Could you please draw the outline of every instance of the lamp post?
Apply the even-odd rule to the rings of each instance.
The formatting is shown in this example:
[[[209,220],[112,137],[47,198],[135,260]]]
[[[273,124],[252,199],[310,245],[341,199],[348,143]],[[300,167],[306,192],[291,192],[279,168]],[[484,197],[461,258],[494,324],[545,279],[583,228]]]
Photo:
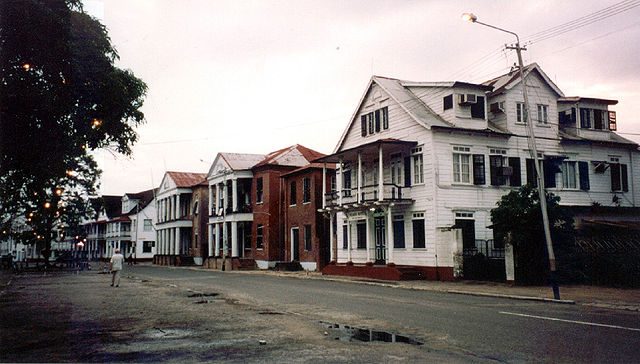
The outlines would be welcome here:
[[[477,16],[471,13],[464,13],[462,16],[463,20],[481,25],[507,33],[516,36],[516,41],[515,45],[506,49],[515,49],[517,54],[519,66],[519,74],[522,85],[522,89],[524,101],[524,116],[528,131],[529,147],[530,153],[534,161],[534,166],[537,178],[540,204],[544,231],[548,255],[550,272],[550,281],[555,299],[560,299],[559,287],[556,280],[556,263],[550,231],[547,204],[544,183],[544,179],[540,169],[540,161],[537,149],[533,124],[529,116],[530,112],[529,103],[526,87],[526,81],[523,69],[524,67],[521,52],[524,48],[520,46],[519,36],[514,32],[481,22],[477,20]]]

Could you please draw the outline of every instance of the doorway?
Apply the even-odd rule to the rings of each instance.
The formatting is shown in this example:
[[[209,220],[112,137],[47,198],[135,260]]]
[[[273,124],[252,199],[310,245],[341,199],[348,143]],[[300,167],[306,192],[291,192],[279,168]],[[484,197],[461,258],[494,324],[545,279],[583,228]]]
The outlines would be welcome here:
[[[292,228],[291,229],[291,260],[294,261],[298,261],[300,260],[299,253],[299,229],[298,227],[294,227]]]
[[[375,239],[375,264],[386,264],[386,237],[385,218],[384,216],[374,217]]]

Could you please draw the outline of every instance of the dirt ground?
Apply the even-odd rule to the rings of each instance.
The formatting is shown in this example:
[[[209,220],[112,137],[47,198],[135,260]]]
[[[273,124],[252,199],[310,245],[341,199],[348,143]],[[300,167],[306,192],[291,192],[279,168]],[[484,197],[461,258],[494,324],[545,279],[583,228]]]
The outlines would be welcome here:
[[[243,362],[467,362],[477,360],[462,353],[455,353],[425,338],[413,337],[424,342],[424,345],[397,343],[347,341],[343,334],[337,333],[318,322],[329,317],[321,313],[314,315],[279,312],[275,307],[259,307],[244,299],[225,292],[208,292],[205,285],[185,280],[172,285],[164,281],[149,281],[125,275],[119,288],[110,287],[110,276],[93,272],[74,273],[29,274],[12,276],[5,273],[0,276],[0,362],[201,362],[210,361]],[[347,322],[358,322],[358,318],[344,317]],[[365,326],[371,323],[360,321]]]

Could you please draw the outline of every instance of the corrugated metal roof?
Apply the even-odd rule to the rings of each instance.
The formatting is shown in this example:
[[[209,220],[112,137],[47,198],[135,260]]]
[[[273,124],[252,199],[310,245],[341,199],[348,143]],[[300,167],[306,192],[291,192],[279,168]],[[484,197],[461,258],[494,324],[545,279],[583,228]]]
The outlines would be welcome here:
[[[299,167],[307,165],[313,160],[324,156],[324,154],[298,144],[278,150],[269,154],[261,161],[254,166],[253,168],[268,165],[294,166]]]
[[[490,97],[501,93],[520,83],[520,77],[519,68],[513,68],[510,72],[482,83],[484,85],[493,87]],[[525,78],[528,77],[529,73],[536,71],[545,81],[560,97],[564,96],[563,92],[555,84],[541,69],[537,63],[532,63],[523,67],[523,71]]]
[[[181,172],[169,171],[165,173],[173,180],[177,187],[185,188],[203,184],[207,185],[206,177],[207,177],[206,173]]]

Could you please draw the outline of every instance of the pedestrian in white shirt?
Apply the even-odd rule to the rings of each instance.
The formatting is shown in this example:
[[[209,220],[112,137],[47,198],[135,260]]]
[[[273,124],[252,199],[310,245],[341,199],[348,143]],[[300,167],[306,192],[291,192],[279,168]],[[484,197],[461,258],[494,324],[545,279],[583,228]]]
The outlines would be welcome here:
[[[112,274],[112,281],[111,286],[119,287],[121,272],[123,268],[124,256],[121,254],[119,249],[115,249],[114,253],[110,261],[110,270]]]

